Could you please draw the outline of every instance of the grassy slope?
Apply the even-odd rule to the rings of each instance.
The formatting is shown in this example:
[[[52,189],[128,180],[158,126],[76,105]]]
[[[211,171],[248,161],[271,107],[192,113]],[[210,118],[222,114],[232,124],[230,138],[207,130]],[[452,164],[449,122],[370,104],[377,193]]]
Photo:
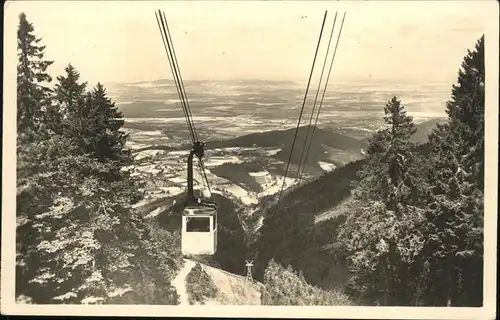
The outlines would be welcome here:
[[[238,275],[201,263],[199,264],[211,279],[217,290],[215,297],[206,299],[203,304],[206,305],[261,305],[260,295],[260,291],[262,284],[256,281],[252,282],[247,281],[244,276]],[[185,259],[184,268],[180,270],[173,283],[180,296],[180,305],[190,305],[186,285],[186,277],[197,262],[190,259]]]
[[[210,305],[261,305],[260,294],[260,287],[263,285],[258,282],[250,282],[243,276],[230,273],[223,270],[204,265],[202,266],[212,279],[218,290],[216,297],[208,300],[205,304]]]

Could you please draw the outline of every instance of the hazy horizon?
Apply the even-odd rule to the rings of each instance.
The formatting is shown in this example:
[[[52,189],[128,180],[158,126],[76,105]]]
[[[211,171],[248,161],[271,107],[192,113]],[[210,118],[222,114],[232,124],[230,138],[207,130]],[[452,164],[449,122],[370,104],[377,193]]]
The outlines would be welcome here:
[[[50,71],[54,77],[63,73],[64,67],[70,63],[81,73],[81,79],[92,85],[97,84],[155,81],[159,79],[171,79],[171,73],[154,16],[154,9],[164,10],[168,20],[182,76],[185,81],[205,80],[209,81],[244,80],[250,79],[307,82],[324,13],[328,9],[328,15],[315,71],[318,78],[335,13],[338,10],[335,40],[343,13],[347,12],[330,81],[380,81],[443,82],[454,83],[464,55],[484,32],[484,24],[490,7],[474,2],[447,1],[443,3],[431,2],[333,2],[265,1],[211,2],[207,1],[171,2],[145,2],[85,1],[22,1],[5,4],[6,25],[17,26],[19,13],[25,12],[28,20],[34,24],[36,36],[43,38],[41,44],[46,46],[46,58],[55,61]]]

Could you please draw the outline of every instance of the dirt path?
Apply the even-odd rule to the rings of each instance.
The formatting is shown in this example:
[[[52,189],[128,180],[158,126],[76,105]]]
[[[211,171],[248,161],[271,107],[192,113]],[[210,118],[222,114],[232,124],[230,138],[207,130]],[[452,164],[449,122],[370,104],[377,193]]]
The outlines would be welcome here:
[[[189,301],[187,292],[186,287],[185,280],[187,275],[190,271],[195,265],[196,264],[192,261],[187,259],[184,259],[184,267],[180,270],[178,274],[175,278],[172,283],[175,288],[176,288],[177,292],[179,295],[180,305],[189,305]]]

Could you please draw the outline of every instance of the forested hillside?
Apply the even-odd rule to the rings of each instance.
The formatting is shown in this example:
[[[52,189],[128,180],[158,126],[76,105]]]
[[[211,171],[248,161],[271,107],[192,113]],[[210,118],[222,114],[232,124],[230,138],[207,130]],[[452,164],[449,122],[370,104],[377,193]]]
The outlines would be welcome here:
[[[116,106],[107,96],[105,88],[99,83],[93,87],[80,80],[78,71],[70,65],[54,80],[46,71],[53,62],[46,59],[41,39],[34,35],[34,25],[28,21],[24,13],[19,18],[18,36],[17,96],[17,233],[16,297],[20,300],[36,303],[132,303],[177,304],[177,294],[169,282],[182,263],[179,246],[166,251],[163,244],[174,242],[173,234],[152,228],[131,206],[143,196],[136,191],[139,184],[121,169],[132,162],[131,154],[124,147],[127,137],[121,130],[124,121]]]
[[[300,187],[289,192],[278,206],[271,202],[264,210],[264,220],[255,249],[258,278],[264,280],[264,270],[272,259],[282,265],[290,264],[293,268],[302,272],[307,281],[330,290],[343,289],[358,304],[379,305],[480,306],[482,302],[483,266],[484,180],[484,36],[464,58],[456,84],[452,86],[451,99],[446,103],[447,121],[437,125],[428,136],[427,144],[417,146],[412,138],[416,130],[412,117],[407,115],[402,102],[395,97],[384,107],[386,128],[375,133],[369,142],[367,159],[351,165],[357,175],[344,167],[312,182],[311,186]],[[352,192],[344,209],[332,215],[332,219],[315,224],[315,215],[338,204]],[[347,176],[343,183],[328,177],[334,174]],[[354,182],[350,191],[349,181]]]

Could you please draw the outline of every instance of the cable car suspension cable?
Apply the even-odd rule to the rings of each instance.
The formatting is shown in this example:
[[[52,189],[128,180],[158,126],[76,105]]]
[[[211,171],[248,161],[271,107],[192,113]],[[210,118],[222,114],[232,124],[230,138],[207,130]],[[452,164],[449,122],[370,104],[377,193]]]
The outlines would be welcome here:
[[[327,16],[327,11],[325,11],[324,18],[322,24],[320,33],[316,49],[310,74],[307,86],[298,121],[293,140],[292,145],[283,180],[278,200],[278,204],[280,203],[289,167],[293,153],[294,148],[303,112],[308,93],[313,72],[321,40],[325,23]]]
[[[165,26],[163,22],[163,18],[159,10],[158,10],[160,18],[157,18],[165,48],[171,69],[173,77],[174,82],[176,86],[177,92],[179,96],[179,101],[181,105],[191,137],[194,142],[195,137],[190,121],[189,123],[188,115],[185,102],[180,85],[180,82],[178,78],[176,67],[174,64],[173,58],[171,56],[170,48],[169,39],[166,32]]]
[[[306,154],[305,162],[306,162],[308,157],[314,135],[318,120],[322,105],[329,81],[331,73],[337,50],[344,23],[346,12],[344,12],[344,13],[340,27],[339,33],[337,39],[336,44],[332,58],[329,70],[322,95],[319,106],[318,111],[313,128],[312,129],[310,144],[309,145]],[[302,173],[303,175],[303,170]]]
[[[199,144],[198,136],[192,119],[192,115],[184,85],[178,64],[172,38],[170,32],[164,11],[162,15],[159,9],[158,11],[157,20],[169,61],[170,66],[171,68],[183,111],[186,120],[193,144]],[[206,181],[210,194],[212,195],[208,178],[204,166],[202,157],[198,155],[200,170],[201,168],[202,176]],[[158,14],[160,17],[158,20]]]
[[[180,71],[177,60],[175,50],[173,46],[173,42],[165,15],[164,11],[163,13],[164,19],[168,38],[171,45],[171,53],[174,64],[176,67],[178,76],[178,80],[184,97],[184,105],[187,112],[189,121],[196,140],[197,142],[198,140],[198,136],[192,118],[191,110],[189,104],[185,88]]]
[[[180,71],[177,60],[175,50],[173,46],[173,42],[171,36],[171,34],[165,17],[165,23],[167,31],[167,35],[169,36],[170,42],[172,45],[173,60],[177,66],[180,84],[183,91],[185,102],[185,108],[187,113],[187,117],[190,124],[191,124],[195,139],[194,143],[199,141],[197,133],[194,124],[191,111],[187,97],[187,95]],[[199,165],[201,169],[202,175],[206,182],[209,191],[211,195],[212,194],[209,181],[207,176],[202,158],[199,158]]]
[[[300,183],[302,178],[302,174],[300,172],[301,166],[302,164],[302,172],[303,172],[307,162],[302,163],[307,145],[308,140],[310,133],[313,118],[319,94],[321,87],[323,76],[327,63],[328,55],[330,50],[331,40],[332,40],[336,22],[338,13],[337,11],[335,14],[334,20],[329,39],[327,46],[327,50],[325,56],[321,73],[314,101],[313,106],[309,120],[309,123],[307,127],[307,131],[302,149],[302,151],[297,171],[298,177],[299,175],[298,183]]]
[[[168,39],[163,25],[161,21],[162,17],[159,9],[157,14],[155,11],[155,14],[162,39],[163,43],[167,56],[171,70],[173,78],[174,83],[179,97],[179,101],[181,105],[186,121],[191,138],[195,142],[195,136],[190,123],[188,116],[187,111],[184,104],[184,100],[181,92],[180,85],[176,76],[175,69],[173,62],[169,53],[168,45]]]

